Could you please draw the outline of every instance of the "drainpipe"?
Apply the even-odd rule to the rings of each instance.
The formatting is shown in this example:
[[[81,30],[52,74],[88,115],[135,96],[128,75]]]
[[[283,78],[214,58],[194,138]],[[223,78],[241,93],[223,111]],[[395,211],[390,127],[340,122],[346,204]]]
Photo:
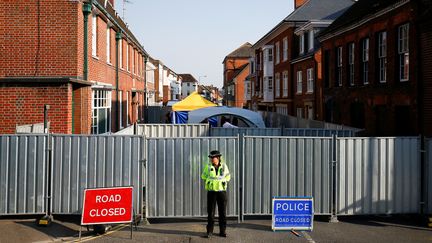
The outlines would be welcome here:
[[[89,0],[83,4],[83,8],[84,22],[84,55],[83,74],[83,79],[87,81],[88,79],[88,16],[90,15],[92,7],[92,0]]]
[[[119,57],[119,46],[122,35],[121,31],[120,31],[116,33],[116,94],[117,100],[116,104],[117,114],[117,130],[118,132],[121,128],[120,127],[120,112],[119,89],[119,58],[123,58],[121,57]]]

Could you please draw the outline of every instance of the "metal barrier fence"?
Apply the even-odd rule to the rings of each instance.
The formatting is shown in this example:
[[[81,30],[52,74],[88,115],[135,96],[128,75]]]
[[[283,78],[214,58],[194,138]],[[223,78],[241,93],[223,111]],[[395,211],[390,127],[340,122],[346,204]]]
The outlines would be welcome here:
[[[0,215],[37,214],[45,213],[46,207],[45,203],[46,183],[46,162],[47,136],[43,135],[5,135],[0,137]]]
[[[332,138],[298,138],[276,137],[250,137],[246,136],[244,141],[243,176],[243,215],[272,215],[271,201],[274,196],[314,196],[315,214],[331,214],[330,185],[331,174],[330,167]]]
[[[278,128],[230,128],[216,127],[212,127],[210,131],[211,136],[215,137],[236,136],[240,135],[247,136],[282,136],[282,129]]]
[[[228,187],[228,193],[227,216],[239,216],[239,204],[238,193],[239,189],[238,172],[238,138],[229,138],[149,138],[147,144],[147,150],[146,189],[146,215],[148,218],[179,217],[203,217],[207,216],[206,197],[206,192],[200,176],[205,165],[209,162],[208,155],[211,150],[219,150],[222,154],[222,158],[227,164],[231,174],[231,180]]]
[[[177,125],[171,124],[138,124],[138,129],[137,127],[138,135],[143,135],[146,137],[156,137],[160,138],[171,137],[208,137],[209,135],[210,128],[208,124],[175,124]]]
[[[53,135],[53,142],[52,185],[52,212],[56,214],[81,214],[83,198],[83,189],[88,188],[126,186],[133,186],[134,204],[134,210],[138,215],[142,215],[143,187],[143,182],[142,178],[143,172],[142,163],[144,159],[144,147],[145,141],[144,137],[132,136],[83,136]]]
[[[342,138],[338,139],[338,186],[337,214],[342,215],[385,214],[420,213],[420,159],[419,155],[420,147],[420,141],[418,137],[410,138]]]
[[[426,150],[426,163],[427,183],[426,187],[427,193],[427,199],[426,197],[427,203],[427,212],[430,214],[432,214],[432,139],[426,139],[426,144],[425,142]]]
[[[322,129],[314,129],[306,128],[308,129],[294,128],[285,128],[287,129],[283,129],[283,136],[288,136],[309,137],[332,137],[330,136],[336,135],[339,137],[355,137],[356,132],[353,130],[342,130]]]

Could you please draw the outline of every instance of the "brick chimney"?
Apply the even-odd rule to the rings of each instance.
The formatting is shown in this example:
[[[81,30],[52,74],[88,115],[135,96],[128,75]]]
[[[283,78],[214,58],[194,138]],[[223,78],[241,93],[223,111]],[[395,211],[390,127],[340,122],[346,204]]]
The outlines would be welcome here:
[[[295,0],[295,9],[296,9],[302,6],[307,0]]]

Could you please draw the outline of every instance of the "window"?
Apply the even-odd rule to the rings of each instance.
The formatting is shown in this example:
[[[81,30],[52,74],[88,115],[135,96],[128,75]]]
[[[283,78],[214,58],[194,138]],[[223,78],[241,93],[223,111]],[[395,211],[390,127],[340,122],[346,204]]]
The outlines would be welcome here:
[[[270,48],[268,50],[267,48],[268,60],[269,62],[273,62],[273,50],[274,49]]]
[[[287,97],[288,95],[288,71],[284,71],[283,74],[283,97]]]
[[[255,64],[253,60],[251,60],[250,63],[250,74],[254,74],[255,72]]]
[[[110,44],[111,34],[111,30],[109,26],[107,26],[106,35],[106,57],[107,63],[111,63],[110,51],[111,47]]]
[[[275,76],[275,97],[280,97],[280,73],[276,73]]]
[[[313,108],[312,106],[306,106],[307,115],[307,119],[313,120],[314,119],[314,115]]]
[[[407,24],[403,24],[405,25],[400,26],[398,30],[398,43],[399,65],[399,73],[400,81],[408,81],[409,79],[409,25]]]
[[[309,93],[313,93],[314,87],[314,73],[313,68],[309,68],[308,70],[307,68],[307,92]]]
[[[303,113],[302,110],[304,109],[300,108],[295,109],[297,110],[297,116],[298,118],[302,118],[303,117],[302,114]]]
[[[276,61],[275,61],[277,65],[280,61],[280,44],[278,41],[275,45],[275,49]]]
[[[132,73],[135,73],[135,58],[136,60],[135,53],[135,49],[132,48],[131,52],[132,52],[131,60],[132,68]]]
[[[355,56],[354,52],[355,48],[355,44],[354,43],[350,43],[349,45],[348,43],[348,76],[350,85],[352,86],[355,84],[354,77],[354,68]]]
[[[305,49],[304,45],[304,41],[305,37],[304,34],[302,34],[300,35],[299,44],[299,49],[300,47],[299,52],[301,54],[303,54]]]
[[[122,105],[123,107],[122,95],[122,91],[119,91],[118,103],[119,109],[119,122],[120,128],[123,128],[123,114],[122,111],[123,113]]]
[[[302,92],[302,71],[297,71],[297,94],[301,94]]]
[[[130,44],[126,43],[126,68],[128,72],[129,70],[129,45]]]
[[[288,39],[286,36],[283,40],[283,61],[287,61],[288,57]]]
[[[337,79],[337,84],[338,86],[342,86],[342,69],[343,65],[342,46],[341,46],[337,48],[337,70],[336,74],[337,76],[336,81]]]
[[[126,95],[126,126],[129,126],[129,93],[127,90]]]
[[[369,38],[365,38],[362,42],[362,74],[363,84],[367,84],[369,83],[368,79],[369,71],[368,73],[369,57]]]
[[[92,134],[101,134],[106,133],[110,131],[111,108],[111,91],[105,90],[92,90],[92,96],[93,100],[92,105]]]
[[[312,30],[309,31],[308,40],[308,45],[309,51],[313,51],[314,47],[314,31]]]
[[[379,63],[378,61],[379,67],[379,80],[381,83],[385,83],[386,82],[387,64],[386,54],[387,52],[387,36],[386,32],[380,32],[378,35],[378,55]]]
[[[92,56],[97,57],[97,15],[93,15],[92,18]]]
[[[273,93],[273,77],[268,77],[268,92],[269,92]]]
[[[119,60],[119,67],[122,68],[123,68],[123,54],[122,50],[123,48],[123,44],[122,39],[119,39],[119,58],[118,56]]]

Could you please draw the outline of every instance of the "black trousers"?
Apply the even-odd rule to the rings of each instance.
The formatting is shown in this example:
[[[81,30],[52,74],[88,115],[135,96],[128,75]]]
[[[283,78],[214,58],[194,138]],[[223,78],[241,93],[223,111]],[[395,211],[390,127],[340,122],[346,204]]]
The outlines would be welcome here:
[[[214,223],[214,219],[216,203],[218,207],[219,221],[220,233],[225,233],[226,229],[226,210],[227,200],[226,191],[219,191],[221,192],[213,191],[208,191],[207,196],[207,206],[208,218],[207,233],[213,233]]]

